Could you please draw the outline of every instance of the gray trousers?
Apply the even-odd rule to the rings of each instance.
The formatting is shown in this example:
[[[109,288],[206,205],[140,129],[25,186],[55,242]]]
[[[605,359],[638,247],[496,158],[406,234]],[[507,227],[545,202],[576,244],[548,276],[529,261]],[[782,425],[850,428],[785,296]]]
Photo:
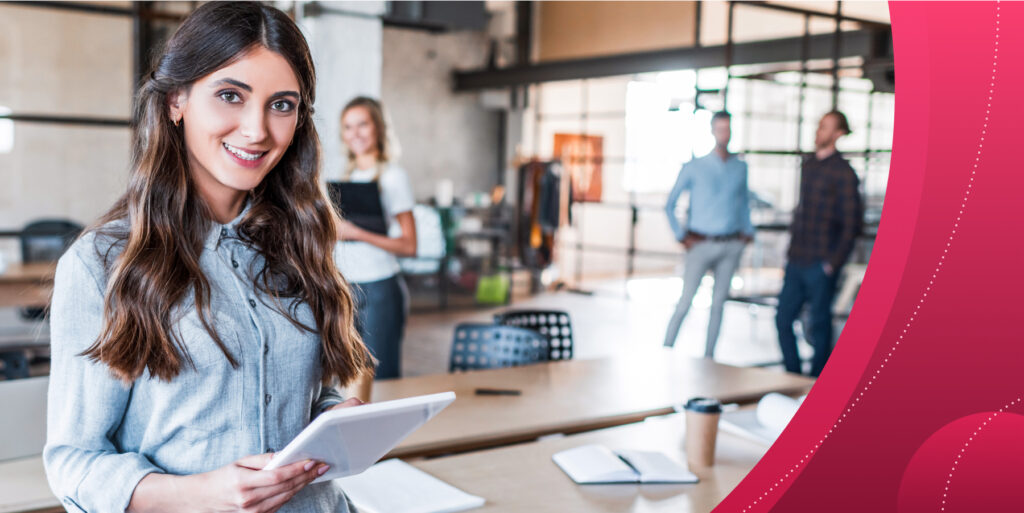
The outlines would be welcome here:
[[[710,315],[706,341],[705,358],[712,358],[720,329],[725,302],[728,298],[731,280],[738,267],[745,243],[741,239],[722,241],[705,241],[697,243],[688,250],[684,262],[683,288],[682,294],[667,328],[664,345],[670,347],[674,346],[681,325],[686,316],[703,277],[709,271],[713,272],[714,282]]]

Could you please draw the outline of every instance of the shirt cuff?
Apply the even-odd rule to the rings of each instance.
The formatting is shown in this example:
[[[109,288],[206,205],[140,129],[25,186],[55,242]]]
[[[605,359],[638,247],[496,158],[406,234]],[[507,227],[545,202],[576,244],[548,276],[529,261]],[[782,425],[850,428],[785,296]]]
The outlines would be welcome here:
[[[137,453],[105,454],[95,462],[79,486],[77,492],[77,501],[71,500],[72,504],[86,511],[126,511],[136,487],[145,476],[151,473],[162,473],[161,469],[150,463],[148,459]],[[61,501],[66,503],[71,498],[65,497]]]

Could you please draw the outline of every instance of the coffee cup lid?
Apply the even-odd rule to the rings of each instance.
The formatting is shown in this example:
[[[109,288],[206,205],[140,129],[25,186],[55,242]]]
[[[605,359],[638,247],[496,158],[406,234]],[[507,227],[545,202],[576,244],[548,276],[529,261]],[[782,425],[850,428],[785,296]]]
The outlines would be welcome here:
[[[721,402],[717,399],[711,398],[695,397],[688,400],[684,407],[687,410],[702,413],[722,413],[722,407]]]

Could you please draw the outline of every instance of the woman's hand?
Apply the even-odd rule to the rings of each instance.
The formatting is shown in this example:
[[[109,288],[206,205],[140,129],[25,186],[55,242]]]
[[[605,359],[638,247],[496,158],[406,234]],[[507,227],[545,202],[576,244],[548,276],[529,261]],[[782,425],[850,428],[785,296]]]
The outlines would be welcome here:
[[[362,241],[401,257],[415,257],[417,250],[417,238],[414,218],[411,210],[397,214],[395,218],[401,228],[402,234],[398,237],[391,237],[362,229],[342,218],[338,224],[338,240]]]
[[[366,237],[367,231],[344,219],[339,220],[338,233],[339,240],[365,241]]]
[[[342,402],[327,408],[327,411],[332,410],[362,405],[365,404],[362,400],[356,397],[352,397]]]
[[[128,512],[167,511],[191,511],[215,513],[224,512],[248,512],[271,513],[276,511],[302,489],[328,470],[329,466],[312,460],[305,460],[271,470],[260,470],[272,459],[273,453],[267,453],[245,457],[233,463],[209,472],[186,476],[176,476],[165,474],[149,474],[139,482],[128,507]]]

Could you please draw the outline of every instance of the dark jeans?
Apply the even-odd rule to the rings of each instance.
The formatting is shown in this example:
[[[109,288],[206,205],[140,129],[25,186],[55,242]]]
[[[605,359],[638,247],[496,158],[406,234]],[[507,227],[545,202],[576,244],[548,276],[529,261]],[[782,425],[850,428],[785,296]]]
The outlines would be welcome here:
[[[785,367],[788,372],[797,373],[802,372],[793,325],[799,316],[804,304],[809,302],[810,312],[810,326],[805,326],[804,331],[815,349],[812,361],[810,375],[819,376],[832,350],[832,308],[839,269],[826,276],[822,262],[818,261],[807,265],[792,263],[787,263],[783,286],[780,294],[776,320],[779,341]]]
[[[378,361],[375,378],[381,379],[400,377],[401,346],[407,314],[407,294],[404,280],[398,275],[383,280],[372,282],[352,283],[357,312],[356,327],[367,347]]]

